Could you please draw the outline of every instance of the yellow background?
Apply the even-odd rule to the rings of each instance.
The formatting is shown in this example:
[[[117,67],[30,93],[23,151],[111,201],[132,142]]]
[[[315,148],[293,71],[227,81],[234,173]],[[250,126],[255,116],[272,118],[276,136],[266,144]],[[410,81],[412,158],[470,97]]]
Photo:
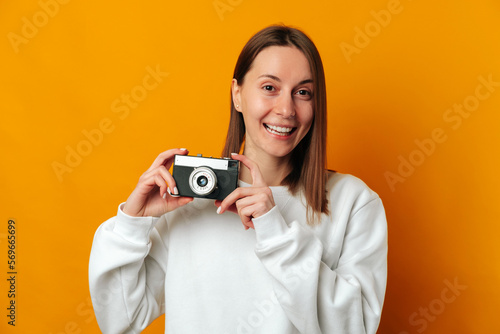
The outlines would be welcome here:
[[[387,210],[390,243],[388,289],[379,333],[498,333],[500,260],[498,244],[500,207],[499,203],[500,77],[500,4],[496,1],[371,0],[367,1],[294,1],[227,0],[213,1],[98,1],[0,1],[0,221],[0,332],[5,333],[99,333],[89,302],[87,267],[93,235],[99,224],[116,213],[118,204],[126,199],[139,178],[161,151],[175,147],[187,147],[191,153],[220,156],[228,121],[230,79],[237,56],[250,36],[265,26],[280,22],[300,27],[311,36],[319,48],[326,69],[329,109],[328,168],[358,176],[381,195]],[[7,221],[12,217],[17,223],[17,316],[15,329],[7,325]],[[165,73],[154,89],[145,90],[143,82],[149,71],[158,68]],[[449,113],[449,109],[468,102],[471,110],[469,117]],[[481,100],[475,98],[480,77],[494,81],[497,86],[480,86]],[[134,93],[138,104],[128,108],[120,99]],[[163,318],[148,328],[147,333],[162,333]],[[68,150],[79,150],[81,159],[67,160]],[[405,170],[400,164],[411,159],[418,166]],[[434,129],[442,129],[440,143],[431,138]],[[399,175],[395,185],[388,182],[387,175]],[[84,133],[94,133],[94,144],[90,143]],[[53,165],[68,167],[58,175]],[[426,154],[416,143],[428,143]],[[460,285],[454,292],[448,285]]]

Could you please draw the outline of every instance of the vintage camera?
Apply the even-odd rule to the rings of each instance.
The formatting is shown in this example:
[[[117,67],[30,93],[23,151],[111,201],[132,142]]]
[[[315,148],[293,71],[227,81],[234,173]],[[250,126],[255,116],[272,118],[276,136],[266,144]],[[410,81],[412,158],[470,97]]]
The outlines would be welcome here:
[[[179,192],[179,196],[196,197],[222,200],[234,190],[236,189],[238,181],[238,161],[227,158],[222,158],[202,157],[200,153],[198,156],[175,155],[173,170],[173,176]]]

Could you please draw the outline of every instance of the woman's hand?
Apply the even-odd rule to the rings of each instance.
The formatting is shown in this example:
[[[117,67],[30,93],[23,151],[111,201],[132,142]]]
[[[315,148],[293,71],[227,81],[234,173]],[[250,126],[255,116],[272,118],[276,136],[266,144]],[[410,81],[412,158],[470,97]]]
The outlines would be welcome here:
[[[254,228],[252,218],[256,218],[262,216],[274,207],[275,205],[271,190],[265,183],[259,168],[253,161],[243,155],[236,154],[232,154],[232,158],[241,162],[250,170],[252,178],[252,187],[239,187],[230,194],[222,201],[216,201],[215,205],[219,207],[217,211],[220,214],[226,211],[230,211],[236,213],[240,216],[242,222],[246,229],[250,228]]]
[[[192,197],[173,197],[168,194],[167,189],[168,187],[173,195],[178,194],[175,181],[169,171],[175,155],[185,155],[189,152],[184,149],[171,149],[160,154],[156,159],[148,170],[140,177],[137,185],[127,200],[122,209],[125,214],[138,217],[153,216],[158,217],[167,212],[171,211],[192,201]]]

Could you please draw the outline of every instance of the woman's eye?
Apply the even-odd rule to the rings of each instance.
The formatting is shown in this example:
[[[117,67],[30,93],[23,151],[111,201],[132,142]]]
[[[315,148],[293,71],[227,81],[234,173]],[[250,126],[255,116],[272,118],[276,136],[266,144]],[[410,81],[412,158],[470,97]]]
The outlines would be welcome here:
[[[300,90],[296,93],[303,96],[307,96],[312,94],[307,90]]]
[[[263,88],[264,90],[269,91],[274,91],[274,87],[270,85],[265,85]]]

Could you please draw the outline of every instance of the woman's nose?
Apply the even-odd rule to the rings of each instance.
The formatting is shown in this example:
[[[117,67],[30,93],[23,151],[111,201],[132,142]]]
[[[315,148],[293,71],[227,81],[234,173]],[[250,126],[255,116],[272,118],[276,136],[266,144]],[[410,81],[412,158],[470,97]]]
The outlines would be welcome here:
[[[276,106],[276,113],[282,117],[285,118],[291,118],[295,116],[295,107],[293,101],[293,97],[287,94],[282,94],[284,95],[280,96],[278,102]]]

